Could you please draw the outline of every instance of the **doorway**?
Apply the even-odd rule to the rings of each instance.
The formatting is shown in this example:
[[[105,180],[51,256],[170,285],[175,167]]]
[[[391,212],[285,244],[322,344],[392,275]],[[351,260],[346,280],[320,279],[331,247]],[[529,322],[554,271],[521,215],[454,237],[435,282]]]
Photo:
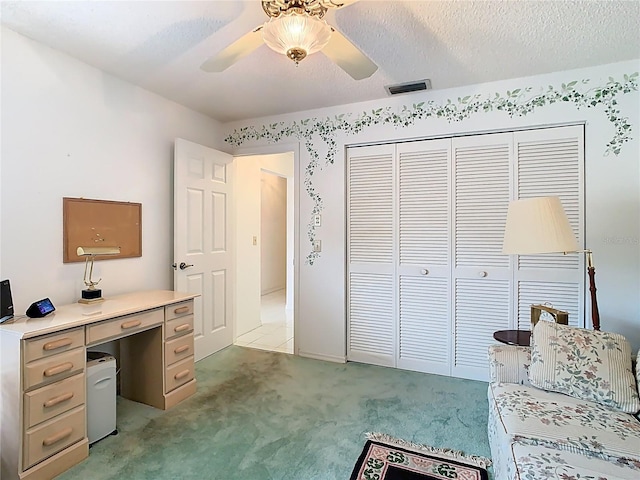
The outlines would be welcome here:
[[[293,354],[294,350],[294,317],[293,313],[294,283],[294,157],[293,152],[273,155],[258,155],[236,158],[237,198],[236,218],[237,243],[237,279],[236,338],[234,343],[240,346]]]

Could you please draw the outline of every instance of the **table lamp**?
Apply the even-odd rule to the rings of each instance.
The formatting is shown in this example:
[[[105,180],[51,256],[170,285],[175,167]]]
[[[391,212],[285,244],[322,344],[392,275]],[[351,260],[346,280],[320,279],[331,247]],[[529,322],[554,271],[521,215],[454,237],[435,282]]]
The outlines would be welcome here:
[[[590,284],[592,324],[594,330],[600,330],[600,322],[596,296],[595,271],[591,250],[580,250],[578,244],[566,214],[558,197],[537,197],[515,200],[509,203],[503,243],[503,254],[531,254],[558,253],[585,253]]]
[[[120,247],[77,247],[77,255],[85,257],[84,283],[88,288],[82,290],[79,303],[88,304],[95,303],[103,300],[101,293],[101,289],[97,289],[96,286],[102,279],[101,278],[96,281],[92,281],[93,266],[95,257],[99,255],[116,255],[120,253]]]

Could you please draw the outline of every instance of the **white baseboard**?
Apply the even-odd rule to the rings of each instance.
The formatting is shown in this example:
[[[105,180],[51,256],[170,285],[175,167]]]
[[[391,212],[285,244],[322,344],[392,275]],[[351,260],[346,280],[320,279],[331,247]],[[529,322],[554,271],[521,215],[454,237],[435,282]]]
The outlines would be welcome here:
[[[347,363],[346,356],[336,356],[320,354],[309,352],[299,351],[298,354],[301,357],[331,362],[336,363]]]

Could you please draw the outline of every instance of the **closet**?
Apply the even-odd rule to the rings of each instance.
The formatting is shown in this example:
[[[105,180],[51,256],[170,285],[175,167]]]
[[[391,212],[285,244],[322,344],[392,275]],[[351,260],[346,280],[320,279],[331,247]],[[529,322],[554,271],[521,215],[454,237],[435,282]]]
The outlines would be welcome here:
[[[472,379],[488,380],[487,347],[495,342],[492,335],[495,330],[515,328],[529,329],[531,303],[547,303],[570,313],[570,324],[584,326],[584,257],[578,254],[559,254],[512,256],[501,254],[502,240],[508,205],[511,199],[553,195],[560,197],[580,245],[584,245],[584,134],[582,125],[347,148],[347,356],[349,360]]]

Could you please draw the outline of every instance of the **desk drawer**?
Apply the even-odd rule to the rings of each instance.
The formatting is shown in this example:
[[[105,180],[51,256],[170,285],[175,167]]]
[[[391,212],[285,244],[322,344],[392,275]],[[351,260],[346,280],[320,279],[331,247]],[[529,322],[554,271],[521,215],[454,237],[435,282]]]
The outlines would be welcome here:
[[[120,317],[95,324],[86,327],[86,335],[87,345],[99,343],[128,335],[134,332],[146,329],[152,326],[162,324],[164,319],[162,309],[157,309],[138,314]]]
[[[167,368],[166,371],[165,378],[166,392],[169,392],[194,378],[194,357],[190,355],[190,357],[174,364]]]
[[[23,457],[23,467],[26,469],[44,459],[58,452],[84,438],[86,429],[85,424],[85,406],[77,407],[77,408],[58,416],[44,423],[37,427],[27,431],[24,436]]]
[[[193,308],[194,304],[193,300],[189,300],[182,302],[166,306],[165,307],[165,319],[169,320],[183,316],[193,314]]]
[[[24,348],[25,363],[30,362],[45,357],[71,350],[84,345],[84,328],[80,327],[51,335],[33,338],[25,341]]]
[[[85,348],[79,348],[67,352],[35,361],[24,366],[24,391],[44,383],[49,383],[66,378],[78,372],[84,371],[86,359]]]
[[[55,416],[85,403],[85,374],[79,374],[74,376],[24,394],[24,412],[25,428],[29,428],[34,426]]]
[[[178,361],[188,357],[194,355],[194,338],[193,334],[188,334],[166,342],[165,345],[165,366],[169,366]]]
[[[188,333],[193,331],[194,321],[194,315],[188,315],[171,320],[166,322],[165,331],[165,339],[169,339],[174,337]]]

